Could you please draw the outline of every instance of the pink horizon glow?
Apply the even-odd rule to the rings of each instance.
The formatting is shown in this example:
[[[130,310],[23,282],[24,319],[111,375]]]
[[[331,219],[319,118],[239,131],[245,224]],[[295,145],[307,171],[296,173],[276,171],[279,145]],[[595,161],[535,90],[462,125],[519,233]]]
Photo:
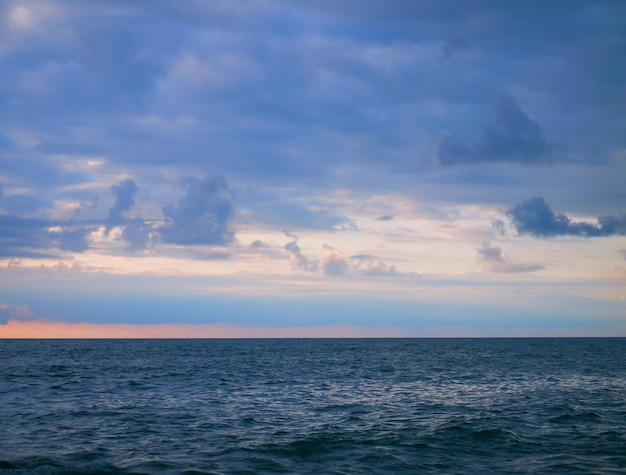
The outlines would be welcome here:
[[[366,327],[351,325],[338,325],[291,327],[247,327],[224,323],[208,324],[109,324],[54,322],[43,320],[28,321],[10,320],[5,324],[0,324],[0,338],[17,339],[68,339],[73,338],[86,339],[109,338],[121,339],[144,338],[334,338],[367,337],[395,337],[410,336],[406,330],[398,327]]]

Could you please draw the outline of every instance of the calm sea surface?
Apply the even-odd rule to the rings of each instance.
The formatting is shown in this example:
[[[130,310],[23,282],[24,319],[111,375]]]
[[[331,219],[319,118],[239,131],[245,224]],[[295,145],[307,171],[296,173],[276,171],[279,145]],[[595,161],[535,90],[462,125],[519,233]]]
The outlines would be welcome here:
[[[0,473],[14,474],[126,473],[130,474],[271,473],[626,473],[626,339],[314,339],[294,340],[0,340]]]

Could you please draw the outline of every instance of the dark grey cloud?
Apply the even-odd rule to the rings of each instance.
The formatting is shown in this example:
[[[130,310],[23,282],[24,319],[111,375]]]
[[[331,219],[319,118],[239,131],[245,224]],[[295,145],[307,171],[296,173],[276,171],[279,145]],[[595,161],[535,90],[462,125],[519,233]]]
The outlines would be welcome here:
[[[134,196],[139,188],[133,180],[127,179],[110,187],[116,198],[105,219],[79,220],[51,220],[43,218],[27,218],[17,214],[0,214],[0,257],[34,257],[49,258],[58,257],[65,251],[81,253],[90,248],[90,235],[99,228],[103,227],[108,235],[115,226],[121,230],[119,237],[129,251],[142,251],[163,242],[183,245],[202,244],[228,245],[233,241],[234,237],[229,225],[233,213],[232,196],[225,180],[220,177],[208,176],[203,179],[189,178],[183,180],[184,194],[177,204],[164,207],[165,224],[159,226],[155,221],[137,217],[131,219],[128,215],[134,205]],[[80,214],[80,208],[74,212],[74,219]]]
[[[47,230],[49,224],[46,220],[38,219],[31,219],[9,214],[0,214],[0,256],[5,257],[35,257],[48,258],[55,257],[56,253],[51,249],[54,245],[54,241]]]
[[[0,188],[0,207],[9,211],[4,214],[0,214],[0,257],[54,258],[59,256],[60,251],[83,252],[89,248],[89,234],[96,229],[94,223],[75,221],[53,220],[42,218],[26,217],[36,212],[50,207],[49,203],[42,198],[26,194],[5,195]]]
[[[511,86],[529,91],[527,97],[556,97],[567,88],[545,82],[557,68],[570,78],[567,85],[588,85],[588,91],[573,90],[559,100],[575,106],[584,91],[587,98],[622,90],[624,72],[611,67],[623,41],[618,32],[623,6],[605,6],[585,21],[587,7],[577,2],[540,9],[481,1],[469,8],[460,2],[387,2],[302,3],[295,5],[281,1],[253,2],[247,7],[193,3],[174,7],[164,2],[130,4],[93,1],[60,8],[34,28],[13,36],[8,25],[0,96],[8,97],[3,130],[21,126],[34,130],[39,137],[37,152],[102,155],[119,164],[168,164],[175,155],[179,164],[210,164],[211,169],[280,180],[286,176],[323,176],[343,162],[396,165],[412,161],[415,144],[406,141],[404,128],[416,124],[426,134],[439,134],[467,117],[467,112],[488,94]],[[498,160],[505,143],[523,141],[509,130],[485,141],[450,137],[442,142],[440,157],[443,164]],[[440,61],[441,55],[454,58],[467,49],[467,37],[472,39],[472,47],[481,53],[477,61],[454,70],[456,61]],[[533,162],[533,148],[542,143],[536,139],[524,142],[521,156],[511,153],[507,160]],[[357,143],[366,143],[364,153],[345,154],[336,144],[348,143],[338,130]],[[435,114],[420,115],[431,100],[441,110]],[[584,114],[565,114],[567,120],[588,124]],[[175,121],[184,115],[195,126],[177,128]],[[581,51],[597,66],[585,69]],[[49,175],[21,169],[20,173],[44,178]],[[41,79],[28,90],[23,78]],[[532,36],[519,26],[533,23]],[[564,26],[556,33],[553,26],[555,18]],[[532,104],[533,110],[541,110],[540,99]],[[202,151],[212,147],[210,160]],[[450,39],[441,46],[441,34]],[[381,150],[397,160],[387,160]]]
[[[134,197],[138,189],[136,183],[130,179],[125,179],[118,184],[111,186],[111,190],[115,196],[115,202],[108,211],[108,218],[111,223],[117,223],[123,221],[127,213],[135,206]]]
[[[505,167],[455,167],[451,165],[482,163],[546,163],[558,159],[550,138],[562,139],[572,160],[607,162],[626,143],[622,104],[626,103],[626,68],[619,68],[626,43],[625,7],[620,3],[556,2],[539,9],[523,2],[400,1],[388,2],[321,1],[308,2],[260,1],[241,6],[234,2],[188,2],[181,6],[165,1],[148,2],[47,0],[45,10],[23,1],[5,2],[0,20],[2,80],[0,84],[0,174],[10,188],[31,188],[33,198],[8,197],[5,212],[43,214],[74,191],[102,181],[101,170],[84,166],[85,157],[106,157],[108,170],[133,170],[137,177],[158,164],[183,175],[203,166],[265,191],[269,182],[278,191],[265,201],[238,197],[238,204],[251,203],[250,222],[289,229],[339,230],[352,225],[344,210],[317,199],[331,189],[377,186],[409,195],[433,185],[434,172],[445,178],[467,170],[453,193],[439,186],[439,197],[459,203],[487,195],[489,203],[501,203]],[[193,223],[184,224],[190,217],[172,201],[163,231],[163,242],[189,243]],[[130,250],[142,249],[158,231],[138,221],[121,234]],[[134,198],[121,188],[109,217],[126,227]],[[481,118],[484,100],[496,91],[514,91],[516,100],[505,96],[496,102],[491,120]],[[19,6],[32,14],[27,25],[11,25],[12,11]],[[216,226],[215,231],[195,236],[201,241],[229,240]],[[452,166],[417,174],[430,166],[433,150],[440,164]],[[591,191],[598,201],[616,202],[609,194]],[[518,187],[537,183],[525,171]],[[453,133],[438,145],[434,142],[449,130]],[[617,197],[621,190],[613,184],[608,191]],[[563,200],[574,199],[570,185]],[[424,197],[437,200],[436,194],[424,191]]]
[[[72,226],[72,225],[63,227],[61,231],[57,232],[51,232],[50,235],[52,236],[60,250],[80,253],[83,252],[89,248],[89,244],[88,237],[92,230],[91,228],[80,224]]]
[[[115,196],[115,203],[109,208],[108,213],[106,232],[109,233],[114,225],[122,227],[122,231],[120,237],[121,241],[126,245],[126,249],[130,251],[140,251],[152,247],[159,242],[160,235],[156,232],[154,224],[141,218],[130,219],[128,214],[135,205],[134,198],[139,188],[132,179],[125,179],[118,184],[111,186],[111,190]]]
[[[43,201],[26,195],[4,197],[2,203],[4,207],[11,209],[12,213],[0,215],[0,222],[3,226],[0,230],[0,255],[8,257],[35,257],[48,258],[59,257],[61,252],[66,251],[80,253],[90,249],[90,235],[101,226],[105,226],[105,232],[109,233],[112,227],[116,225],[123,226],[121,238],[127,245],[129,250],[143,249],[150,245],[153,237],[152,226],[141,219],[129,220],[126,215],[134,205],[133,198],[138,188],[133,180],[128,179],[110,187],[117,199],[109,211],[106,219],[77,219],[81,212],[81,207],[74,210],[74,219],[69,220],[37,218],[28,218],[14,212],[22,213],[36,211],[43,207]],[[97,206],[93,203],[85,206]]]
[[[226,180],[222,177],[214,175],[208,175],[204,178],[187,178],[183,180],[184,195],[176,205],[169,205],[162,208],[166,223],[158,229],[163,242],[182,245],[207,244],[227,245],[234,241],[234,233],[230,228],[230,224],[234,210],[232,193],[229,189]]]
[[[519,263],[512,262],[510,258],[504,256],[500,247],[491,245],[490,243],[484,243],[477,250],[480,260],[488,264],[488,270],[493,272],[508,273],[517,273],[530,272],[545,269],[542,265],[537,264]]]
[[[514,206],[505,212],[519,234],[527,234],[539,237],[567,236],[596,237],[626,234],[626,215],[620,216],[600,216],[597,224],[585,222],[574,222],[564,214],[554,212],[542,197],[533,197]]]
[[[497,98],[492,119],[485,127],[478,139],[467,139],[457,136],[448,136],[441,140],[437,153],[439,161],[443,166],[479,163],[513,162],[527,164],[541,164],[552,163],[549,154],[552,147],[548,142],[542,128],[537,122],[526,115],[512,97],[503,94]]]
[[[98,226],[92,223],[65,221],[56,221],[44,219],[27,218],[11,214],[0,214],[0,257],[9,257],[53,258],[58,257],[60,251],[83,252],[89,248],[89,234]]]

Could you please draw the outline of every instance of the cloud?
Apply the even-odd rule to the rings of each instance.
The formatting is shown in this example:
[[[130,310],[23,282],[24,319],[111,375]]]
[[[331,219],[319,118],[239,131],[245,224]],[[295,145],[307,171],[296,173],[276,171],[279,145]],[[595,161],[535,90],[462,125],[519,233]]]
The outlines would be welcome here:
[[[477,250],[480,259],[484,262],[488,264],[488,270],[493,272],[508,273],[518,273],[529,272],[539,270],[544,270],[543,266],[536,264],[514,263],[508,257],[503,256],[501,248],[494,246],[489,243],[484,243]]]
[[[82,225],[70,226],[72,225],[63,227],[59,232],[51,232],[50,234],[60,250],[75,252],[79,253],[83,252],[89,248],[89,244],[88,237],[91,232],[91,228]]]
[[[341,252],[328,245],[323,245],[324,250],[322,260],[322,267],[326,275],[334,276],[343,275],[348,271],[349,265],[345,258],[345,255]]]
[[[332,276],[344,275],[348,272],[350,265],[342,252],[324,243],[323,248],[323,253],[321,263],[321,267],[325,275]],[[303,255],[300,248],[297,244],[296,239],[286,244],[284,247],[289,253],[289,258],[293,268],[316,273],[320,267],[320,262],[316,259],[310,259]]]
[[[49,17],[39,12],[44,7],[28,8],[30,18],[40,18],[24,33],[3,42],[3,95],[17,99],[6,103],[8,123],[27,124],[46,138],[53,136],[64,151],[91,143],[92,148],[106,148],[114,161],[154,161],[156,155],[192,164],[206,163],[205,146],[211,144],[221,149],[210,158],[236,170],[267,169],[273,174],[280,165],[291,164],[290,174],[320,169],[334,163],[338,154],[317,154],[316,160],[301,160],[291,151],[312,143],[326,149],[320,130],[330,123],[377,142],[387,149],[388,140],[410,117],[392,118],[398,103],[418,110],[431,98],[446,109],[477,100],[499,83],[523,89],[536,97],[578,98],[573,93],[622,93],[623,72],[610,67],[620,48],[622,38],[612,18],[619,18],[622,8],[614,5],[599,9],[605,13],[582,22],[586,7],[577,5],[543,8],[540,15],[530,9],[485,2],[470,9],[456,2],[445,8],[430,0],[417,7],[406,3],[363,6],[361,2],[340,7],[303,4],[286,7],[284,1],[253,2],[245,7],[211,6],[198,2],[176,8],[157,2],[131,5],[115,2],[115,16],[99,1],[68,7],[63,2],[52,0],[45,3],[57,13]],[[145,131],[113,125],[128,123],[132,114],[157,117],[168,123],[185,113],[192,122],[208,125],[195,136],[166,131],[146,140]],[[440,34],[452,25],[465,35],[480,34],[481,62],[453,76],[440,64],[441,56],[454,58],[468,50],[469,42],[461,36],[452,36],[441,46]],[[49,111],[58,110],[61,103],[66,117],[101,118],[96,141],[68,121],[51,119]],[[555,75],[543,72],[559,68],[570,78],[570,87],[556,88],[547,81]],[[536,27],[533,35],[526,35],[518,27],[531,21]],[[133,153],[138,140],[151,147],[150,153]],[[557,34],[551,26],[557,17],[568,26]],[[585,46],[604,47],[603,54],[592,55]],[[230,85],[230,91],[214,91],[214,82]],[[234,148],[243,151],[249,144],[257,153],[233,153]],[[442,130],[420,119],[420,127]],[[176,153],[182,145],[196,153]],[[589,122],[579,116],[570,114],[571,121]],[[101,139],[115,135],[114,146]],[[563,54],[553,62],[555,48]],[[407,148],[399,147],[394,152],[407,152]],[[596,68],[585,68],[590,60]],[[376,117],[384,111],[384,121]]]
[[[20,257],[49,258],[58,257],[58,251],[83,252],[90,248],[90,236],[100,227],[104,226],[107,236],[113,227],[121,228],[119,237],[129,251],[141,251],[162,242],[185,245],[192,244],[208,244],[225,245],[231,243],[234,237],[229,225],[233,212],[232,195],[224,178],[208,176],[203,179],[188,178],[183,181],[185,192],[177,204],[164,207],[165,223],[160,226],[140,217],[131,219],[127,216],[135,205],[134,198],[138,188],[134,180],[128,179],[110,187],[116,198],[105,219],[79,220],[53,220],[41,218],[27,218],[14,214],[0,214],[0,257]],[[74,218],[80,214],[80,209],[75,209]]]
[[[134,181],[130,179],[125,179],[117,185],[112,185],[111,189],[116,198],[114,204],[108,211],[108,218],[113,224],[121,221],[126,217],[126,213],[131,210],[134,205],[134,196],[138,189]]]
[[[246,221],[293,230],[331,230],[354,229],[355,225],[353,221],[344,215],[330,203],[318,197],[307,196],[303,198],[300,194],[284,190],[280,193],[254,190],[244,190],[237,196],[246,202],[246,211],[250,212]]]
[[[25,321],[34,320],[40,318],[40,317],[30,310],[28,307],[29,306],[8,304],[4,303],[0,303],[0,324],[5,324],[11,321]]]
[[[205,244],[228,245],[234,240],[234,234],[229,227],[234,211],[231,192],[224,177],[208,175],[203,178],[187,178],[183,180],[184,194],[177,204],[165,206],[162,210],[166,221],[159,229],[163,242],[182,245]]]
[[[382,261],[377,259],[375,256],[367,254],[358,254],[350,257],[353,260],[357,262],[352,266],[364,276],[373,277],[379,277],[396,276],[396,269],[394,265],[389,265]]]
[[[363,276],[369,276],[375,277],[388,276],[396,276],[396,269],[394,265],[390,266],[383,262],[366,262],[358,266]]]
[[[193,258],[197,260],[213,261],[218,260],[229,260],[233,257],[230,253],[222,251],[201,251],[193,250],[192,253]]]
[[[160,241],[160,235],[156,232],[154,224],[147,221],[141,218],[129,219],[128,214],[135,205],[134,198],[139,188],[134,181],[130,179],[125,179],[118,184],[111,186],[111,190],[115,196],[115,202],[108,211],[106,233],[108,234],[113,226],[123,226],[120,238],[125,244],[128,251],[140,251],[152,247]]]
[[[441,52],[443,59],[447,60],[452,58],[457,55],[469,52],[471,48],[470,43],[465,39],[461,37],[457,37],[447,40],[441,47]]]
[[[13,212],[30,214],[46,208],[50,207],[49,203],[43,199],[31,196],[15,195],[7,196],[2,200],[2,204],[5,209],[9,209]]]
[[[128,249],[133,250],[143,249],[150,245],[155,237],[153,226],[140,219],[129,221],[126,215],[134,205],[133,197],[138,189],[134,181],[128,179],[110,187],[116,197],[114,204],[109,210],[107,219],[79,220],[54,220],[38,218],[27,218],[14,214],[6,214],[0,215],[0,256],[13,257],[51,258],[59,256],[58,251],[66,251],[80,253],[90,248],[90,236],[101,226],[105,225],[105,231],[108,235],[113,225],[125,225],[122,231],[121,238],[127,245]],[[81,209],[77,207],[73,214],[74,218],[79,216]],[[23,211],[25,207],[17,208]]]
[[[437,155],[440,163],[445,166],[480,163],[512,162],[526,164],[543,164],[550,163],[549,151],[553,147],[547,142],[542,128],[537,122],[526,115],[512,97],[505,95],[501,95],[496,99],[492,120],[486,125],[481,134],[477,139],[468,140],[454,135],[445,137],[439,144]]]
[[[252,278],[259,294],[294,279],[300,293],[379,293],[390,299],[406,291],[417,298],[464,270],[467,260],[492,272],[529,270],[525,259],[551,266],[549,273],[517,274],[523,287],[581,278],[592,285],[624,257],[613,239],[560,239],[566,259],[550,258],[555,243],[532,241],[531,236],[621,234],[626,160],[626,68],[620,66],[626,46],[626,2],[548,2],[539,9],[531,2],[435,0],[285,2],[281,0],[238,2],[8,0],[0,3],[0,183],[4,194],[0,214],[0,266],[21,259],[24,267],[55,265],[44,257],[107,267],[108,285],[89,287],[86,279],[54,279],[58,293],[113,292],[123,286],[122,274],[131,273],[138,289],[155,288],[152,282],[168,282],[171,274],[194,274],[188,285],[172,285],[172,292],[194,292],[199,288],[244,295]],[[543,226],[519,214],[496,215],[530,196],[558,197],[560,214],[552,212]],[[4,292],[44,301],[35,279],[13,280],[21,270],[5,268]],[[527,257],[518,257],[496,231],[483,229],[491,218],[501,218],[494,227],[529,245]],[[228,183],[203,192],[204,170],[227,177]],[[471,274],[461,292],[475,292],[489,277]],[[409,269],[420,270],[423,289],[415,289]],[[481,254],[476,249],[485,240],[502,247]],[[501,292],[497,286],[481,291],[490,302]],[[172,190],[172,177],[196,176]],[[300,241],[279,234],[284,228],[302,234]],[[437,290],[446,294],[446,304],[457,299],[455,291]],[[511,93],[491,103],[485,100],[502,91]],[[118,255],[133,252],[143,257],[129,260]],[[229,262],[189,262],[229,257]],[[362,261],[351,256],[369,253],[374,255]],[[99,195],[99,206],[85,203]],[[196,284],[207,275],[211,284]]]
[[[514,206],[506,211],[506,215],[510,218],[514,227],[519,234],[527,234],[539,237],[563,236],[568,235],[586,237],[596,237],[626,234],[626,216],[602,216],[598,218],[598,224],[583,222],[574,222],[564,214],[554,213],[542,197],[533,197]]]
[[[494,261],[498,262],[502,261],[502,253],[500,248],[496,246],[493,246],[488,243],[483,243],[477,251],[481,257],[483,259],[487,261],[493,262]]]
[[[139,219],[125,225],[121,234],[121,239],[126,245],[128,250],[133,251],[143,250],[153,246],[159,241],[159,235],[155,231],[153,225],[144,221]]]
[[[297,244],[297,241],[294,240],[286,244],[284,247],[289,253],[289,259],[293,268],[313,273],[317,272],[319,265],[319,261],[316,259],[310,259],[303,255],[300,248]]]
[[[497,218],[493,218],[491,221],[492,226],[498,234],[503,235],[506,233],[505,229],[506,223],[502,220]]]
[[[10,214],[0,214],[0,257],[16,257],[49,258],[58,257],[58,250],[65,251],[82,252],[89,247],[88,238],[93,226],[78,222],[64,221],[56,221],[32,218],[26,218]]]
[[[324,274],[328,276],[337,276],[349,274],[370,277],[386,277],[398,275],[394,266],[389,265],[369,254],[361,254],[350,257],[351,263],[346,257],[344,253],[324,243],[321,265]],[[320,261],[306,257],[302,253],[300,248],[295,240],[288,243],[284,246],[289,252],[289,257],[293,268],[316,273],[320,267]]]
[[[6,210],[9,210],[13,213],[33,213],[43,208],[47,208],[49,205],[45,200],[40,197],[38,197],[20,194],[11,194],[5,195],[0,183],[0,207]]]

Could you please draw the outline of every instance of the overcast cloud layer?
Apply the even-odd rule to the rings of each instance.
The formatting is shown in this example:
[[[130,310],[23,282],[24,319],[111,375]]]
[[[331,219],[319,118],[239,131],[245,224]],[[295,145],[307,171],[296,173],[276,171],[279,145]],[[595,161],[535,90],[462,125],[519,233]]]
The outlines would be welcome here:
[[[0,4],[0,283],[0,308],[23,310],[3,313],[0,321],[49,319],[54,322],[77,321],[71,304],[45,306],[46,299],[68,302],[79,292],[86,323],[111,322],[95,309],[108,288],[112,311],[124,316],[123,323],[154,324],[142,309],[152,294],[176,302],[199,298],[203,305],[178,307],[158,323],[218,323],[277,327],[333,325],[397,326],[399,334],[470,334],[523,333],[529,314],[539,318],[527,333],[614,334],[625,329],[626,231],[626,2],[376,1],[259,1],[229,2],[10,0]],[[299,312],[284,301],[319,303],[318,312]],[[269,298],[266,309],[250,317],[250,298]],[[285,321],[266,321],[276,310],[285,313]],[[233,305],[212,306],[215,299],[232,299]],[[360,306],[364,298],[374,302],[365,313]]]

